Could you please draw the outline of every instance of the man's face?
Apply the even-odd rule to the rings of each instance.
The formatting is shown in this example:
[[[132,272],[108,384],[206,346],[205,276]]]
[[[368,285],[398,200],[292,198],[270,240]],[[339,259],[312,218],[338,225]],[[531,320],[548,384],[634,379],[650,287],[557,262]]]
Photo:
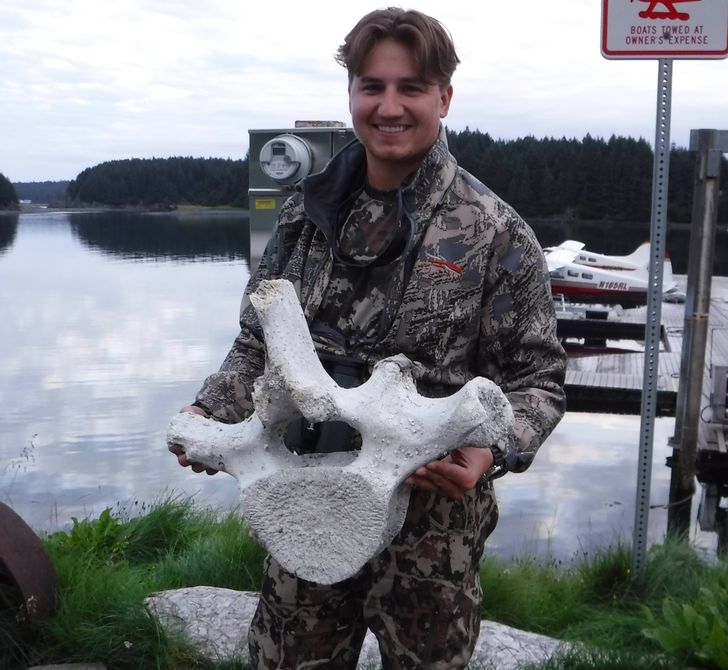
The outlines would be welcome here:
[[[384,39],[376,44],[367,58],[361,73],[353,78],[349,92],[349,100],[354,130],[366,149],[369,181],[373,187],[383,190],[398,188],[406,177],[418,168],[424,157],[437,138],[440,120],[447,115],[452,95],[452,86],[443,87],[422,81],[412,55],[407,47],[391,39]]]

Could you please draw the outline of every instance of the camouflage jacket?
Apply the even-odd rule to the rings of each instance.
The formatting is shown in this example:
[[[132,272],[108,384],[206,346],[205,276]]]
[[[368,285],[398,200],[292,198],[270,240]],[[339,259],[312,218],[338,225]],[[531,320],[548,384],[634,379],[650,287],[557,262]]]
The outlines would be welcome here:
[[[532,231],[514,210],[458,165],[448,150],[443,128],[439,137],[417,172],[399,192],[400,206],[413,231],[385,300],[379,336],[342,353],[373,366],[376,361],[401,352],[416,363],[418,388],[424,395],[441,396],[451,394],[476,375],[490,378],[506,392],[516,415],[516,431],[507,444],[502,444],[510,469],[520,471],[529,466],[537,449],[561,418],[565,408],[564,390],[565,354],[556,336],[556,320],[543,253]],[[253,380],[263,372],[265,355],[261,328],[248,296],[264,278],[286,278],[294,284],[309,326],[314,319],[331,276],[334,262],[332,248],[338,224],[363,186],[366,162],[363,146],[354,141],[335,156],[325,170],[304,180],[302,189],[283,205],[275,231],[256,273],[250,279],[242,301],[240,319],[241,331],[219,371],[207,378],[195,401],[220,421],[239,422],[253,411],[250,396]],[[331,349],[331,343],[316,342],[317,349]]]

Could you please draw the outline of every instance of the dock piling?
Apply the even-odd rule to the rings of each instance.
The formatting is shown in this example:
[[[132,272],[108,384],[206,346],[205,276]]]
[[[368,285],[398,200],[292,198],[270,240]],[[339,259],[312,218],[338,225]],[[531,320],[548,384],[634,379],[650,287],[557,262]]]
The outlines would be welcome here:
[[[709,320],[711,287],[720,181],[721,155],[728,150],[728,131],[702,129],[691,131],[690,149],[698,152],[696,164],[684,323],[685,327],[681,358],[680,377],[676,409],[675,434],[672,440],[673,452],[669,462],[672,469],[668,515],[668,532],[687,536],[690,527],[692,494],[695,490],[696,462],[706,348]]]

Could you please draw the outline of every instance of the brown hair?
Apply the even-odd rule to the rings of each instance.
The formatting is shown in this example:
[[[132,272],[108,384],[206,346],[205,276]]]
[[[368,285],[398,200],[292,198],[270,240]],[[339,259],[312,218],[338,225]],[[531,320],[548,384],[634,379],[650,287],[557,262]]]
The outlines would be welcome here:
[[[449,85],[452,76],[459,62],[451,36],[445,27],[437,20],[416,10],[405,10],[394,6],[384,9],[376,10],[364,16],[349,33],[337,52],[336,61],[347,69],[350,84],[355,76],[361,73],[367,58],[378,41],[389,38],[409,48],[423,80],[445,87]]]

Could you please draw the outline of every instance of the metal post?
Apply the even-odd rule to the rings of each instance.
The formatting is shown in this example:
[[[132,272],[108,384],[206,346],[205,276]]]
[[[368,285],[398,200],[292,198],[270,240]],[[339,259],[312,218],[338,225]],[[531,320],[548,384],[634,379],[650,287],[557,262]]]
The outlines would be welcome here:
[[[691,236],[690,244],[681,364],[676,416],[675,434],[672,440],[673,454],[671,459],[670,506],[668,510],[668,532],[685,535],[689,533],[693,494],[695,490],[696,458],[709,319],[711,287],[719,194],[721,152],[728,150],[728,131],[702,130],[691,130],[690,149],[699,152],[696,165],[693,200]]]
[[[646,551],[655,416],[656,412],[658,366],[660,339],[664,257],[665,253],[666,219],[670,155],[670,129],[672,74],[672,59],[660,59],[659,64],[651,214],[651,250],[646,322],[643,388],[641,399],[641,417],[637,488],[633,540],[633,576],[638,579],[642,577]]]

